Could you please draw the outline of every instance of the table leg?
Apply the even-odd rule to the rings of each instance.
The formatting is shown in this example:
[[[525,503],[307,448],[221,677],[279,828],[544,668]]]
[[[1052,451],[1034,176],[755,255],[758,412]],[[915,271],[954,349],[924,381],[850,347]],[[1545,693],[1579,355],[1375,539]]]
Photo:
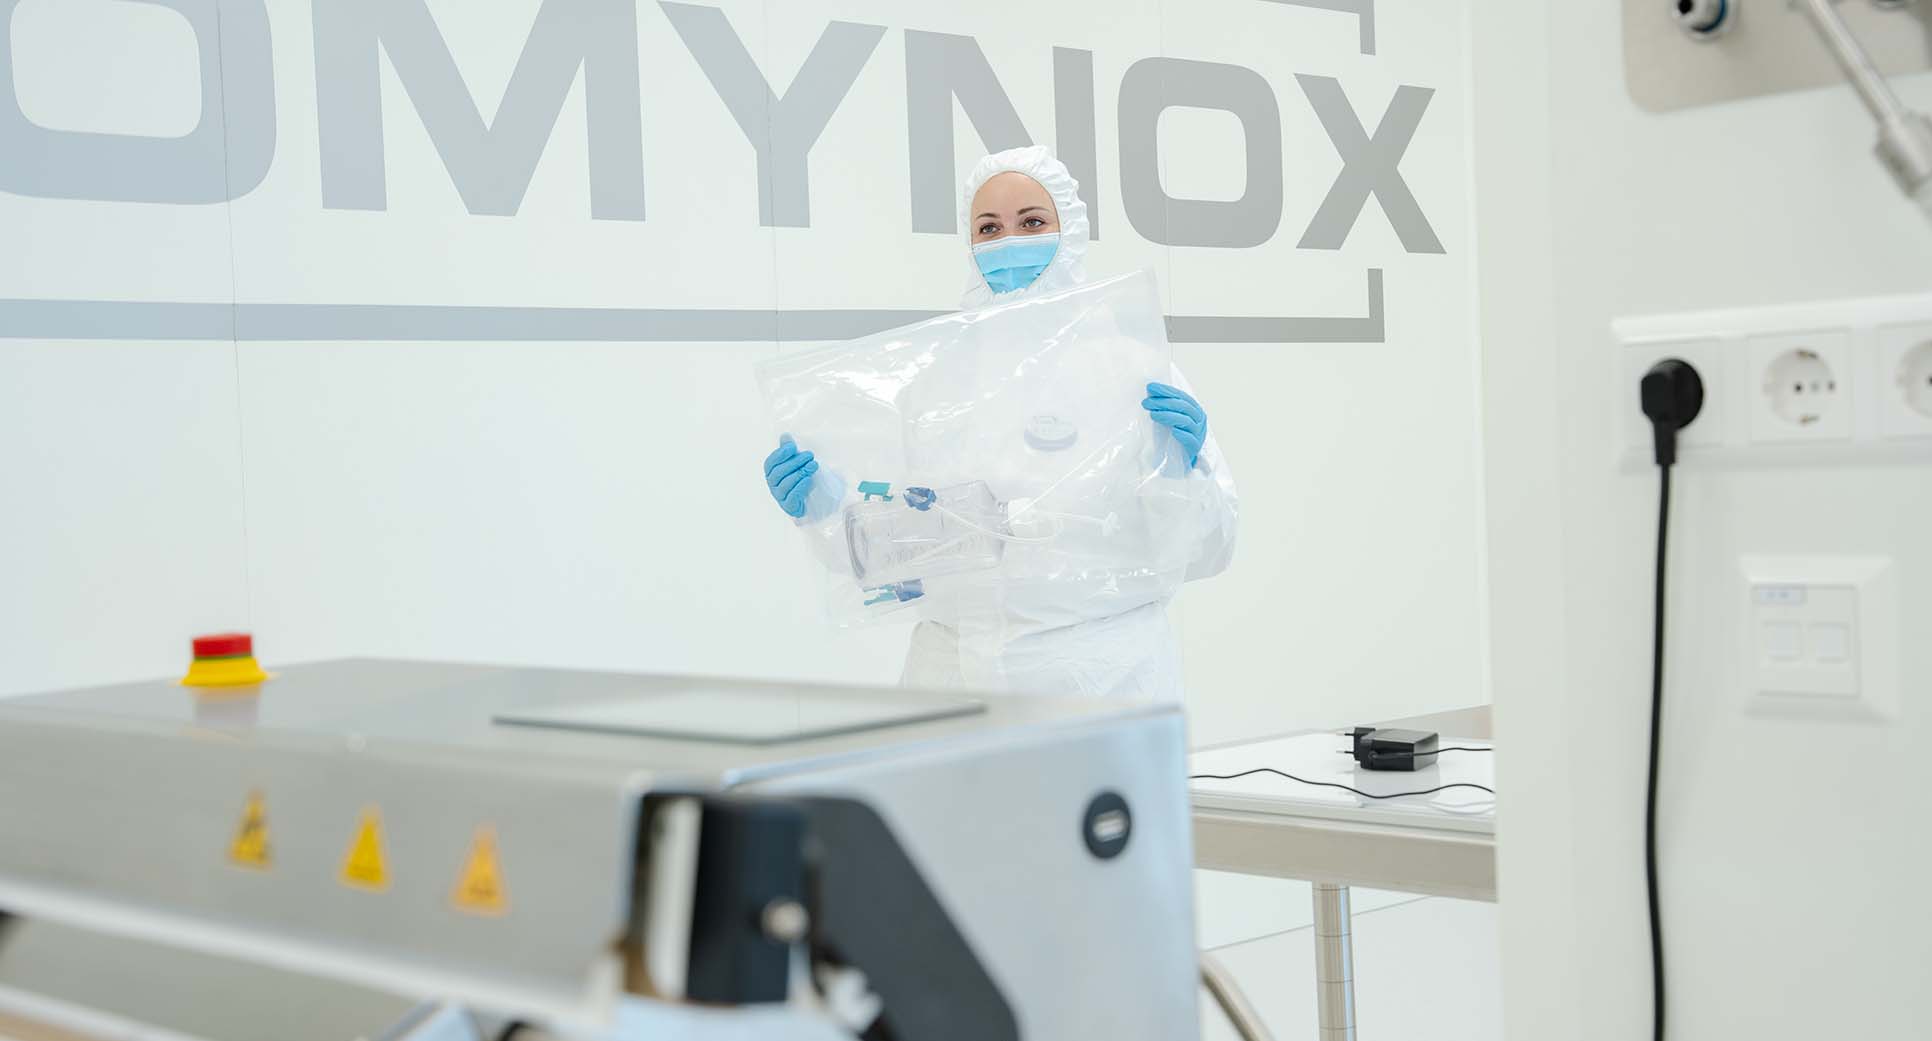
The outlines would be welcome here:
[[[1349,888],[1344,885],[1316,882],[1313,886],[1314,935],[1319,1033],[1320,1041],[1356,1041],[1356,1023],[1353,978]]]

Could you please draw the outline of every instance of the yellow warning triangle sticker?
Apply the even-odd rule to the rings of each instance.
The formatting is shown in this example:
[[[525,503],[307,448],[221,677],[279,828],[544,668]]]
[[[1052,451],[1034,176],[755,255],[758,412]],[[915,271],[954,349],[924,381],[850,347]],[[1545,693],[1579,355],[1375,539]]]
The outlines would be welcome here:
[[[341,869],[340,878],[344,884],[360,888],[380,891],[388,888],[389,882],[382,842],[380,812],[372,806],[363,812],[356,834]]]
[[[503,914],[507,909],[507,896],[498,858],[495,829],[488,824],[478,828],[465,866],[452,894],[452,903],[461,910],[482,914]]]
[[[243,816],[229,850],[229,858],[233,863],[247,867],[266,868],[270,866],[271,860],[264,797],[260,791],[254,791],[249,794],[244,808]]]

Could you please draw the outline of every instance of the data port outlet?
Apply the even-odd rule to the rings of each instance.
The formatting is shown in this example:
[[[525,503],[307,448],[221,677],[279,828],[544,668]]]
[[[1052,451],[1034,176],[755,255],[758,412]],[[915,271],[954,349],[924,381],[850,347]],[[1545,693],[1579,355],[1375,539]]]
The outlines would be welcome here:
[[[1854,406],[1852,358],[1848,334],[1839,329],[1755,337],[1750,342],[1750,440],[1761,443],[1839,441],[1851,438]]]
[[[1879,331],[1879,394],[1881,401],[1881,426],[1887,438],[1932,438],[1932,323],[1885,327]]]
[[[1744,703],[1747,714],[1810,721],[1834,720],[1887,724],[1899,717],[1899,578],[1893,558],[1871,556],[1744,556],[1740,557],[1739,627]]]

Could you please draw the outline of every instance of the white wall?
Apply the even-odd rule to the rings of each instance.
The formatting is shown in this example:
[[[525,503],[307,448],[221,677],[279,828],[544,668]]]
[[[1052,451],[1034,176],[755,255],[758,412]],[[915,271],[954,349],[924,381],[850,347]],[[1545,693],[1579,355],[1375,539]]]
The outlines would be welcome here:
[[[1201,392],[1243,490],[1243,540],[1233,572],[1185,593],[1181,616],[1199,741],[1482,701],[1479,504],[1463,6],[1420,0],[1377,4],[1377,54],[1363,55],[1355,16],[1276,3],[982,4],[729,0],[721,8],[780,94],[832,18],[888,27],[811,154],[811,227],[761,228],[754,151],[658,4],[637,4],[648,221],[589,221],[585,85],[576,81],[515,217],[469,214],[390,60],[380,62],[387,212],[324,208],[311,4],[270,0],[276,150],[264,182],[226,206],[40,199],[0,192],[0,300],[195,301],[244,309],[240,342],[130,341],[145,325],[77,337],[72,319],[0,319],[0,462],[10,501],[0,520],[0,693],[163,675],[179,670],[192,632],[248,627],[270,663],[369,654],[875,681],[896,677],[903,630],[833,631],[822,624],[804,556],[754,474],[772,439],[751,386],[750,365],[774,343],[368,342],[250,337],[248,308],[296,303],[623,308],[949,308],[964,274],[958,240],[909,230],[905,30],[974,34],[1034,140],[1056,140],[1053,47],[1093,51],[1103,235],[1092,256],[1097,274],[1154,266],[1174,314],[1363,315],[1367,268],[1387,272],[1386,343],[1181,345],[1176,354]],[[1158,54],[1244,65],[1265,77],[1282,113],[1284,213],[1274,236],[1256,248],[1163,247],[1140,236],[1121,207],[1116,88],[1129,64]],[[179,135],[196,124],[195,38],[172,11],[98,0],[20,0],[11,22],[20,108],[44,127]],[[1362,121],[1374,128],[1399,83],[1437,91],[1400,168],[1448,252],[1408,254],[1372,200],[1340,251],[1298,250],[1297,239],[1342,164],[1297,85],[1297,72],[1339,77]],[[429,5],[481,113],[495,113],[539,5],[536,0]],[[1176,108],[1162,120],[1162,179],[1173,196],[1230,199],[1241,194],[1242,136],[1226,113]],[[956,112],[956,165],[962,173],[984,145]],[[219,185],[219,155],[196,175]]]
[[[1502,759],[1502,896],[1508,1036],[1624,1039],[1647,1034],[1650,1008],[1641,847],[1655,473],[1616,470],[1618,440],[1607,393],[1629,395],[1609,331],[1615,317],[1925,290],[1932,235],[1872,160],[1870,122],[1844,87],[1654,117],[1635,110],[1622,89],[1616,5],[1499,4],[1477,16],[1478,111],[1495,97],[1515,118],[1478,125],[1479,197],[1517,203],[1482,228],[1485,400],[1495,690]],[[1932,739],[1932,642],[1921,637],[1932,624],[1932,482],[1923,463],[1679,469],[1660,837],[1673,1037],[1918,1036],[1932,1008],[1923,980],[1932,959],[1932,891],[1923,882],[1928,853],[1915,753]],[[1894,559],[1899,577],[1901,711],[1889,727],[1745,717],[1735,662],[1741,605],[1736,558],[1745,553],[1876,554]],[[1932,79],[1919,75],[1900,84],[1917,108],[1932,108]],[[1777,5],[1755,5],[1751,17],[1783,17]]]

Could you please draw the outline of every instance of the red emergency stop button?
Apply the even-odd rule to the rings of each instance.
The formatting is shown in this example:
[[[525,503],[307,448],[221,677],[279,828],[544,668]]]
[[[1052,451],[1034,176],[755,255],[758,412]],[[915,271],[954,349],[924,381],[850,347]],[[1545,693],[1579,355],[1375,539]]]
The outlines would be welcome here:
[[[245,633],[225,633],[195,637],[192,641],[193,658],[188,672],[182,681],[185,686],[213,688],[258,686],[269,678],[253,656],[252,635]]]
[[[196,659],[231,657],[252,655],[252,635],[245,633],[226,633],[197,637],[192,640],[193,655]]]

